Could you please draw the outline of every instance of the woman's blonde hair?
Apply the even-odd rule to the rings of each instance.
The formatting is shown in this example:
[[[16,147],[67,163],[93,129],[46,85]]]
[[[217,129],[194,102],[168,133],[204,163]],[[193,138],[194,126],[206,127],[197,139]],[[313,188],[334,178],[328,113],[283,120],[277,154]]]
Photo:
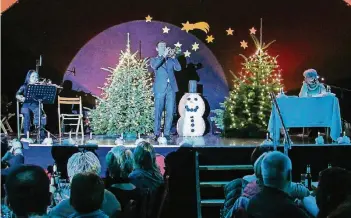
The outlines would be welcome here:
[[[110,175],[115,178],[120,178],[124,179],[128,178],[128,175],[133,171],[134,165],[134,159],[133,154],[130,150],[123,146],[118,146],[113,148],[107,153],[106,158],[106,162]]]

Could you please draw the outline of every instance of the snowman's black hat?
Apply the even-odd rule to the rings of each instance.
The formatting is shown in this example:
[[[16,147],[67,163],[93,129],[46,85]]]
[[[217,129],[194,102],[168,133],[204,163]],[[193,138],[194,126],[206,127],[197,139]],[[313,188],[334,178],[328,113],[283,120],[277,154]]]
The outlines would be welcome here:
[[[188,89],[189,93],[197,93],[197,81],[195,80],[190,80],[188,85]]]

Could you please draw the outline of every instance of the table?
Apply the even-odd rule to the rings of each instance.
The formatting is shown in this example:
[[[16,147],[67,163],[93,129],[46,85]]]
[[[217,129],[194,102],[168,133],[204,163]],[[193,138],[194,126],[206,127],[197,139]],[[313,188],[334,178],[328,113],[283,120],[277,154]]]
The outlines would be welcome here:
[[[285,96],[277,98],[277,102],[286,128],[309,127],[329,127],[331,131],[330,132],[330,136],[335,142],[340,135],[342,131],[341,119],[339,103],[338,98],[332,95],[320,97],[302,97],[300,98],[296,96]],[[270,133],[272,139],[277,143],[279,142],[280,134],[280,128],[282,128],[282,124],[276,108],[277,107],[273,107],[272,109],[268,126],[268,130]]]

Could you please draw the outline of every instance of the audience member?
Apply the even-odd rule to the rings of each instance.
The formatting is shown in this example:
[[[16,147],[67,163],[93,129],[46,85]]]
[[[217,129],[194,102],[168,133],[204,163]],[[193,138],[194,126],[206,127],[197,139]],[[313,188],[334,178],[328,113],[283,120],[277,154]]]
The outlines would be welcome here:
[[[101,170],[101,166],[99,161],[95,154],[91,152],[80,152],[74,154],[70,157],[68,161],[67,168],[68,176],[71,182],[75,174],[82,173],[93,173],[99,175]],[[120,204],[114,195],[109,191],[105,189],[104,195],[104,199],[102,204],[101,209],[104,213],[110,217],[115,217],[121,209]],[[61,217],[68,217],[76,212],[70,203],[69,199],[64,199],[50,211],[50,216]],[[65,191],[67,192],[60,195],[67,194],[69,197],[70,189],[68,186],[68,190]]]
[[[103,181],[97,174],[93,173],[77,173],[73,178],[71,184],[71,188],[70,203],[76,211],[75,213],[69,216],[69,218],[87,217],[92,218],[109,218],[102,210],[100,210],[102,203],[104,199],[104,185]]]
[[[152,191],[156,191],[161,184],[163,184],[163,178],[158,167],[156,163],[156,156],[155,151],[153,147],[149,142],[143,141],[138,144],[134,151],[134,160],[135,164],[133,172],[129,176],[130,181],[137,187],[142,189],[143,188],[147,188]]]
[[[106,162],[109,174],[108,177],[110,180],[108,190],[112,192],[116,197],[120,203],[122,208],[122,213],[130,213],[131,201],[137,202],[141,202],[141,191],[134,186],[129,180],[128,176],[133,170],[134,164],[134,160],[132,152],[128,149],[123,146],[118,146],[113,148],[107,153],[106,158]]]
[[[308,217],[308,215],[295,204],[293,199],[288,193],[291,186],[291,176],[292,166],[290,158],[282,153],[277,151],[274,151],[269,153],[263,158],[261,166],[263,183],[264,185],[261,191],[253,197],[250,200],[247,207],[247,211],[249,215],[258,218],[279,218],[283,217],[290,218]]]
[[[16,139],[12,140],[11,143],[11,148],[9,145],[9,141],[8,143],[7,137],[2,137],[1,142],[2,149],[4,149],[2,156],[1,163],[2,161],[2,169],[5,169],[0,173],[3,175],[7,175],[10,170],[10,168],[16,167],[16,166],[24,164],[24,157],[21,142]]]
[[[153,213],[158,211],[156,209],[159,202],[158,202],[162,195],[163,190],[162,190],[164,183],[162,175],[156,163],[156,156],[155,151],[151,144],[145,141],[138,144],[134,151],[134,160],[135,164],[133,172],[129,176],[130,182],[145,193],[145,191],[149,192],[150,199],[147,207],[148,211],[147,212],[148,216],[152,216]]]
[[[318,213],[317,218],[325,218],[348,198],[351,194],[351,186],[350,188],[351,180],[351,173],[344,169],[338,167],[334,167],[323,170],[320,174],[319,182],[318,187],[316,191],[316,203],[319,209]]]
[[[271,147],[261,146],[257,146],[254,150],[251,155],[251,162],[253,165],[254,170],[254,174],[245,176],[241,179],[236,179],[231,182],[226,186],[224,190],[226,198],[222,212],[222,217],[230,217],[240,208],[246,209],[249,201],[255,195],[260,192],[263,186],[263,182],[261,170],[261,164],[264,157],[268,152],[272,150]],[[309,195],[309,190],[301,184],[291,182],[291,186],[288,193],[291,197],[301,199]]]
[[[7,196],[8,204],[10,208],[17,217],[27,217],[31,216],[40,217],[44,217],[47,212],[47,208],[50,204],[50,195],[49,188],[50,182],[44,170],[38,166],[30,165],[21,165],[12,170],[7,177],[5,187]]]
[[[22,146],[21,142],[14,140],[12,142],[12,147],[9,146],[9,144],[8,140],[6,136],[1,136],[1,184],[4,184],[6,180],[7,175],[11,172],[10,171],[20,165],[24,165],[24,158],[22,150]],[[1,197],[3,198],[5,195],[4,187],[2,185],[1,187]]]

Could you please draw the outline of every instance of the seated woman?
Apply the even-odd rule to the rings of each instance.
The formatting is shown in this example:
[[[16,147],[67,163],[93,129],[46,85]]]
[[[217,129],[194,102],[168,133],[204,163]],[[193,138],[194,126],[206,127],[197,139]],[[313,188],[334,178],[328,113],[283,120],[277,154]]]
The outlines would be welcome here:
[[[30,103],[23,103],[21,110],[22,115],[23,113],[24,119],[24,132],[25,136],[30,130],[31,120],[31,113],[35,114],[34,115],[34,125],[38,126],[39,122],[39,103],[37,102],[34,102]],[[29,70],[26,76],[24,84],[20,87],[16,94],[16,98],[19,102],[23,102],[25,101],[25,97],[24,96],[26,93],[29,85],[37,83],[39,79],[39,77],[38,73],[34,70]],[[46,115],[42,111],[42,119],[41,125],[44,126],[46,121],[43,118]],[[40,133],[42,137],[45,137],[44,132],[45,131],[41,131]]]
[[[141,196],[140,190],[136,188],[137,187],[130,182],[128,176],[133,170],[134,160],[132,152],[128,149],[123,146],[118,146],[113,148],[107,153],[106,158],[106,162],[108,170],[108,182],[107,189],[113,193],[120,203],[122,208],[122,212],[125,212],[126,206],[128,206],[131,200],[138,202],[140,200]]]
[[[299,97],[312,97],[321,96],[325,94],[326,93],[326,89],[323,84],[320,83],[318,79],[319,77],[316,70],[312,69],[307,69],[309,70],[304,71],[303,76],[304,74],[304,81],[299,94]]]
[[[164,184],[163,178],[159,168],[156,163],[156,154],[154,149],[151,144],[145,141],[141,141],[137,146],[134,151],[134,161],[135,163],[133,172],[129,176],[130,182],[143,191],[148,190],[150,198],[147,208],[149,208],[147,212],[150,217],[156,210],[158,202],[161,198],[162,188]]]
[[[138,188],[148,188],[152,191],[155,191],[163,182],[163,178],[159,168],[156,163],[156,154],[154,149],[150,143],[143,141],[138,144],[134,151],[134,169],[129,176],[130,181]]]

